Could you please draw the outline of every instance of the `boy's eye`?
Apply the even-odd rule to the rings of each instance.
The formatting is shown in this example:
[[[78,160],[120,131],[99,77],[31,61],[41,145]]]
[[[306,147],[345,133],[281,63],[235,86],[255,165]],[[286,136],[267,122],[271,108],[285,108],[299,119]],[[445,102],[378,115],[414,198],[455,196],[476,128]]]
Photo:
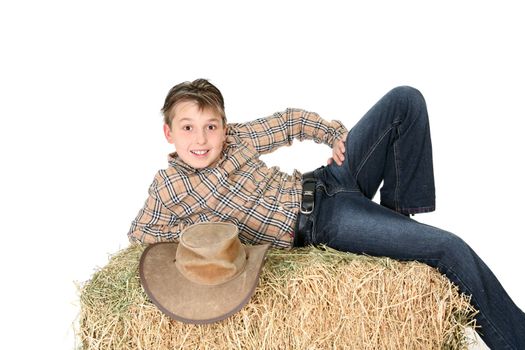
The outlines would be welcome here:
[[[182,129],[186,131],[190,131],[191,130],[191,126],[187,125],[185,126],[183,126]]]
[[[214,130],[218,127],[215,125],[209,125],[208,128],[210,130]]]

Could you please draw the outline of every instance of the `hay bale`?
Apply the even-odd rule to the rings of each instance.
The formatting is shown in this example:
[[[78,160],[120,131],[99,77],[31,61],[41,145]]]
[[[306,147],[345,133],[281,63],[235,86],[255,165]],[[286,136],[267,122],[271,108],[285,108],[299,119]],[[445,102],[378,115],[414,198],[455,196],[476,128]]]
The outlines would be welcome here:
[[[346,349],[466,349],[464,330],[466,326],[473,326],[474,311],[465,296],[459,294],[456,287],[434,269],[417,262],[400,262],[385,258],[376,258],[339,252],[328,248],[320,249],[311,247],[289,251],[270,250],[256,293],[248,304],[239,312],[228,319],[212,325],[189,325],[170,320],[149,301],[140,284],[138,273],[138,262],[144,246],[132,245],[112,257],[109,263],[80,288],[81,309],[79,339],[83,349]]]

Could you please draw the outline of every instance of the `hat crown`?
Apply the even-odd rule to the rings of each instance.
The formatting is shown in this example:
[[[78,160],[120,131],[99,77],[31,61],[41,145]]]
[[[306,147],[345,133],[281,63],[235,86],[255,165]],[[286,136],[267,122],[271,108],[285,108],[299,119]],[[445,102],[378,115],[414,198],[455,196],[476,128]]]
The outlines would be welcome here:
[[[243,271],[247,258],[245,249],[241,244],[237,236],[239,231],[235,225],[228,223],[199,223],[189,227],[181,233],[180,243],[176,253],[176,266],[182,275],[190,281],[202,285],[218,285],[229,281]]]

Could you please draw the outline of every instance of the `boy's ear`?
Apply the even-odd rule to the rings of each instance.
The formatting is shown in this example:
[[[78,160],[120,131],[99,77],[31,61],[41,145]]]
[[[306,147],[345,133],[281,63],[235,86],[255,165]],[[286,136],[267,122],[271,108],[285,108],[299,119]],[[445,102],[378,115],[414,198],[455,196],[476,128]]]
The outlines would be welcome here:
[[[174,143],[172,136],[172,134],[170,126],[168,124],[164,124],[163,127],[164,134],[168,143]]]

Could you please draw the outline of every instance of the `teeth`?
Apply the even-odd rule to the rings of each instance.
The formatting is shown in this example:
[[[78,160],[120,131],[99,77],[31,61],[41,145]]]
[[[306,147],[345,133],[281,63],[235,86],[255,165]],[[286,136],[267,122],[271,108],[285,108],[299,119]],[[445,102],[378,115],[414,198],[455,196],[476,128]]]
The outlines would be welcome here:
[[[203,150],[201,151],[190,151],[193,153],[198,155],[202,155],[208,152],[207,150]]]

